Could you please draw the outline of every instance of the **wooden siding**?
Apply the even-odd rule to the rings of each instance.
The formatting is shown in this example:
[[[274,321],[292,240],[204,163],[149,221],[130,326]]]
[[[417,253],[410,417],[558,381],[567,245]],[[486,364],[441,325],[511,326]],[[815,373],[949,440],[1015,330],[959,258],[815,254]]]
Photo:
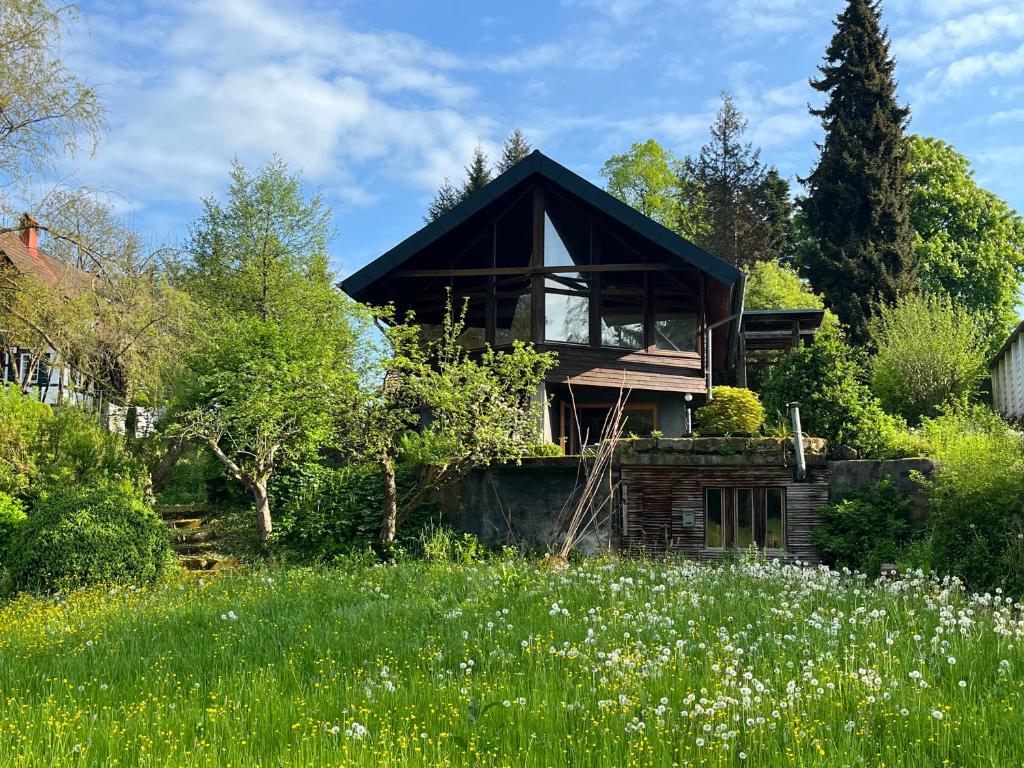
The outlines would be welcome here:
[[[705,393],[706,385],[699,353],[666,353],[626,350],[602,349],[545,344],[537,347],[543,351],[557,351],[559,364],[545,376],[548,382],[616,388],[622,385],[629,389],[689,393]]]
[[[673,551],[695,559],[718,559],[736,551],[705,548],[704,492],[705,488],[784,488],[786,497],[785,526],[785,549],[766,549],[766,556],[818,563],[818,557],[811,540],[812,531],[820,521],[817,511],[828,502],[828,469],[809,468],[807,481],[795,481],[792,467],[751,466],[625,467],[621,468],[621,481],[628,503],[624,504],[623,550],[658,555]],[[692,512],[694,525],[683,526],[683,517]]]

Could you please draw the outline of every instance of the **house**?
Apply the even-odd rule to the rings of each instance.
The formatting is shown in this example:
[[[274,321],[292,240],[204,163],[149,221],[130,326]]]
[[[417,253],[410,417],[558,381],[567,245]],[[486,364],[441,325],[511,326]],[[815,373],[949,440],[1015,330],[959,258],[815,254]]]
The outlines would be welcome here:
[[[705,403],[719,384],[747,384],[747,352],[758,366],[812,338],[825,313],[819,309],[744,311],[745,273],[648,218],[541,153],[534,152],[479,191],[342,282],[341,286],[353,299],[372,305],[394,304],[399,314],[409,311],[428,329],[443,322],[449,290],[455,309],[468,302],[462,343],[471,349],[530,341],[541,351],[557,351],[558,365],[548,373],[537,397],[546,404],[543,434],[570,456],[597,438],[621,388],[628,391],[626,433],[631,438],[619,456],[607,487],[616,489],[592,520],[592,546],[656,552],[677,551],[693,557],[714,558],[751,545],[788,559],[813,559],[810,531],[817,522],[816,509],[826,501],[829,473],[821,440],[800,460],[792,440],[730,437],[687,439],[687,410]],[[480,470],[441,496],[441,507],[449,523],[494,543],[524,542],[538,546],[559,534],[559,511],[578,490],[579,468],[575,459],[558,458]]]
[[[1024,420],[1024,337],[1022,333],[1024,321],[1016,327],[995,357],[990,361],[990,372],[992,388],[993,408],[1008,421],[1017,422]]]
[[[98,394],[93,383],[67,365],[52,348],[24,345],[24,340],[11,337],[4,328],[0,328],[0,385],[13,384],[48,404],[55,405],[65,402],[93,403]],[[30,214],[24,214],[17,228],[0,232],[0,270],[13,278],[35,280],[55,288],[66,295],[71,295],[91,284],[93,276],[62,261],[39,248],[39,224]],[[0,282],[0,290],[8,289],[13,280]]]
[[[514,340],[532,341],[538,350],[558,352],[558,365],[549,372],[538,397],[549,404],[544,421],[544,436],[570,454],[597,436],[620,387],[629,391],[627,432],[641,436],[657,432],[673,438],[685,434],[686,409],[702,404],[715,384],[743,381],[744,273],[645,216],[536,150],[495,180],[342,282],[341,287],[355,300],[374,305],[393,303],[400,314],[412,310],[420,324],[429,327],[442,323],[448,289],[457,308],[469,301],[463,342],[470,348],[511,345]],[[774,324],[755,321],[770,332],[785,324],[782,345],[790,344],[793,321],[805,323],[797,339],[816,328],[814,317],[784,317]]]

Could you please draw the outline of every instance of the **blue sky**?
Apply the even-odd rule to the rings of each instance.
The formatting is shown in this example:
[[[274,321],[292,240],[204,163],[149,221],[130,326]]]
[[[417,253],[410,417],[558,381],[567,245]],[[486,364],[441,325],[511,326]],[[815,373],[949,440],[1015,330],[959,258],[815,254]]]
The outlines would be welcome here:
[[[493,155],[507,131],[521,125],[537,148],[595,182],[605,158],[651,136],[682,155],[699,149],[723,89],[733,93],[750,122],[749,136],[786,176],[805,175],[814,162],[820,129],[805,107],[817,97],[807,84],[821,58],[842,0],[522,0],[515,2],[396,0],[325,1],[257,0],[152,0],[134,3],[86,0],[65,48],[74,69],[99,87],[109,113],[109,129],[96,155],[70,160],[61,177],[66,183],[95,185],[118,192],[133,223],[151,241],[179,240],[197,213],[202,195],[223,194],[232,157],[256,167],[276,152],[323,192],[333,211],[337,236],[330,246],[336,269],[347,275],[419,228],[426,205],[446,171],[456,180],[477,142]],[[883,10],[898,61],[901,97],[913,110],[911,130],[949,140],[974,163],[980,182],[1024,211],[1024,0],[885,0]]]

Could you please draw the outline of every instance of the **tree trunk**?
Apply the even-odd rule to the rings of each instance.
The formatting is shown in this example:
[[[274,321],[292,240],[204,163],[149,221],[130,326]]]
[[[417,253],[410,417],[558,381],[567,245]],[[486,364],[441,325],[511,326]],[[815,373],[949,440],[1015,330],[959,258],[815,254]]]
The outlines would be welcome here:
[[[272,532],[272,524],[270,507],[267,487],[268,483],[267,479],[261,479],[250,481],[250,488],[254,497],[256,508],[257,524],[260,536],[261,542],[265,544],[268,540]]]
[[[187,444],[184,439],[178,438],[172,440],[168,445],[165,453],[156,465],[151,468],[150,473],[153,492],[158,493],[165,488],[175,468],[187,449]]]
[[[394,466],[392,458],[385,453],[381,459],[380,464],[384,474],[385,486],[385,503],[383,519],[380,535],[380,540],[385,543],[393,542],[396,536],[398,512],[398,493]]]

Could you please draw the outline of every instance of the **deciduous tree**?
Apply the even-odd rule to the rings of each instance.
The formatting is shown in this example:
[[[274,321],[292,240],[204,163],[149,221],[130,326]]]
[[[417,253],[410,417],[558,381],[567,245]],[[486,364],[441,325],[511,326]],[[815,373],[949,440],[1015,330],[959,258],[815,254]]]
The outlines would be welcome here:
[[[0,9],[0,187],[7,187],[39,171],[50,169],[62,152],[95,146],[103,125],[103,111],[94,88],[86,84],[65,65],[61,49],[61,40],[67,25],[75,16],[74,6],[47,0],[5,0]]]
[[[949,296],[952,301],[982,316],[990,347],[1003,343],[1009,327],[1017,320],[1016,308],[1024,272],[1024,220],[1002,200],[992,193],[978,186],[968,160],[950,145],[940,140],[915,135],[908,138],[910,186],[910,218],[915,231],[915,250],[921,290]]]
[[[267,488],[271,475],[283,462],[303,460],[333,441],[341,415],[353,409],[358,375],[348,303],[335,288],[327,264],[328,212],[318,195],[306,200],[302,193],[300,176],[291,174],[280,160],[275,160],[254,174],[235,164],[226,203],[208,199],[189,243],[189,263],[182,279],[203,312],[203,333],[188,356],[189,382],[183,389],[176,421],[180,432],[208,446],[230,476],[242,483],[254,498],[259,535],[265,542],[272,531],[272,517]]]

